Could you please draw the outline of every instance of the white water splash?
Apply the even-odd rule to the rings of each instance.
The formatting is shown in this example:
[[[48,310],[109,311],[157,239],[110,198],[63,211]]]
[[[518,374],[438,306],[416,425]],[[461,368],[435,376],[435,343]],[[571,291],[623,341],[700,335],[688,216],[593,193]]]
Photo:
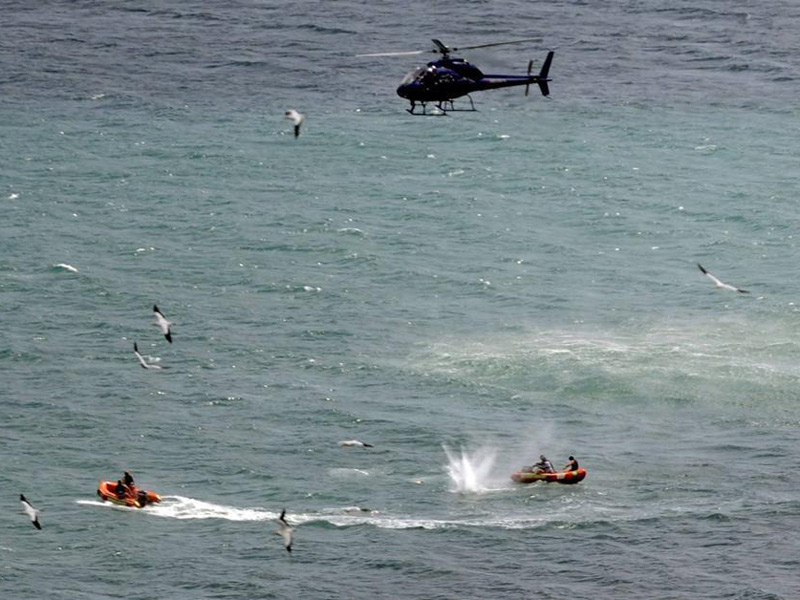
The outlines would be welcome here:
[[[487,487],[496,457],[496,450],[492,448],[481,448],[470,454],[462,449],[459,457],[446,446],[442,445],[449,462],[446,469],[453,483],[453,491],[460,492],[483,492],[495,489]]]

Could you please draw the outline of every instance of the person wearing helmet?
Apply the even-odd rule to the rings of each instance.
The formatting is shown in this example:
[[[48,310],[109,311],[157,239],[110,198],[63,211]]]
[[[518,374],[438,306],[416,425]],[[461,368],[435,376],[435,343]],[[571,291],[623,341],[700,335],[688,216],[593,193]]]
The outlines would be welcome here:
[[[542,454],[539,461],[533,465],[533,473],[555,473],[555,470],[551,462]]]

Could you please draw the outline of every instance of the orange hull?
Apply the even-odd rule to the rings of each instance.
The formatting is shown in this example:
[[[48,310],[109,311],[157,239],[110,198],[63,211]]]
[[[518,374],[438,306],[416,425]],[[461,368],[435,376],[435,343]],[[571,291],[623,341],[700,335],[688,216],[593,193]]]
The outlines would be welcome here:
[[[142,508],[147,504],[159,503],[161,500],[161,496],[152,490],[140,490],[136,487],[126,488],[126,492],[123,496],[118,496],[115,491],[116,487],[116,482],[108,481],[101,481],[98,486],[97,495],[104,501],[108,501],[120,505],[138,508]]]
[[[574,471],[568,471],[553,473],[539,473],[521,472],[512,474],[511,479],[516,482],[521,483],[532,483],[538,481],[555,482],[565,484],[574,484],[580,482],[585,478],[587,473],[585,469],[581,468]]]

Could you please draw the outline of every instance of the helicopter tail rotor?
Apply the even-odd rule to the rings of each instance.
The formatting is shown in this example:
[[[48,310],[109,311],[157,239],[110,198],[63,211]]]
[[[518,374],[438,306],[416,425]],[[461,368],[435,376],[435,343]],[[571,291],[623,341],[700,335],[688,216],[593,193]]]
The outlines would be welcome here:
[[[528,64],[527,73],[528,77],[532,76],[531,75],[533,64],[533,60],[530,60]],[[526,84],[525,89],[525,96],[527,97],[529,94],[529,84]]]

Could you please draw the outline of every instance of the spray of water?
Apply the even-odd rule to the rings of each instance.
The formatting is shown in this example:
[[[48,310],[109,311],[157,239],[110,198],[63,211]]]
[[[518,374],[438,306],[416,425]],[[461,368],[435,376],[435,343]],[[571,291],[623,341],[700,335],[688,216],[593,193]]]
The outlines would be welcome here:
[[[458,456],[447,447],[443,445],[443,449],[448,459],[447,471],[453,484],[453,491],[460,492],[482,492],[491,490],[488,484],[495,462],[496,450],[492,448],[481,448],[470,454],[462,448]]]

